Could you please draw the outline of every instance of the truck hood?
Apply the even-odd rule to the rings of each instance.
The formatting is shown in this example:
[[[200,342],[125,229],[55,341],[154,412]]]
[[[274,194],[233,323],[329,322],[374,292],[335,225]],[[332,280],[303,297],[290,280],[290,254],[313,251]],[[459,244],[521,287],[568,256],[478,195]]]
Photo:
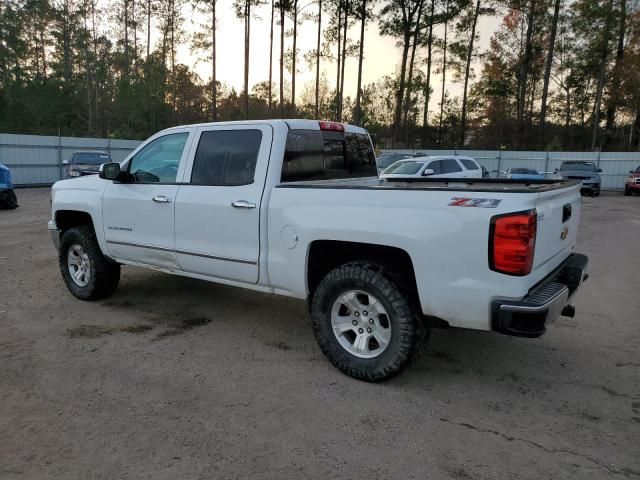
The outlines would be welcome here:
[[[98,189],[106,185],[106,180],[101,179],[96,175],[89,175],[87,176],[81,176],[59,181],[53,184],[52,190],[77,190]]]

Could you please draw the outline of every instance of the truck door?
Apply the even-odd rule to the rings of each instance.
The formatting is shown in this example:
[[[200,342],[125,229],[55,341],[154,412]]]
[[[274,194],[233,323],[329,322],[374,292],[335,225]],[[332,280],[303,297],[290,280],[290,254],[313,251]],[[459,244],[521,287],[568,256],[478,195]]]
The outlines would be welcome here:
[[[103,197],[103,212],[104,234],[110,254],[117,259],[169,268],[178,268],[174,251],[174,208],[178,187],[178,181],[182,176],[186,162],[186,153],[190,130],[180,129],[157,137],[146,144],[126,163],[127,170],[130,174],[130,182],[112,182],[107,185]]]
[[[200,127],[197,132],[190,162],[185,173],[184,183],[180,186],[175,203],[175,247],[178,263],[183,271],[214,277],[250,283],[257,283],[259,274],[259,262],[260,207],[272,142],[272,128],[268,125],[251,124],[245,125]]]

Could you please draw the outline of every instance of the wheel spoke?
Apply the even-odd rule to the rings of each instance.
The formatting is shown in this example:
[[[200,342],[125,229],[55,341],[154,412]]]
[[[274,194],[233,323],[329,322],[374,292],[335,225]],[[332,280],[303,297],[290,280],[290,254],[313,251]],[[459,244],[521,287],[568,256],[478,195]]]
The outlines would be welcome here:
[[[379,327],[374,331],[373,336],[376,340],[380,346],[380,348],[384,348],[390,341],[391,333],[389,328],[385,329]]]
[[[70,253],[69,256],[68,261],[69,265],[77,266],[80,265],[81,261],[80,257],[74,254]]]
[[[353,348],[358,352],[362,354],[368,353],[369,349],[368,347],[370,335],[368,334],[358,334],[355,339],[353,344]]]
[[[334,317],[333,322],[333,329],[337,334],[341,334],[347,331],[354,330],[354,326],[352,325],[352,321],[350,316],[339,316],[335,318]]]
[[[353,291],[343,295],[340,299],[341,303],[349,308],[350,312],[352,313],[360,310],[364,307],[359,300],[357,296],[357,292]]]

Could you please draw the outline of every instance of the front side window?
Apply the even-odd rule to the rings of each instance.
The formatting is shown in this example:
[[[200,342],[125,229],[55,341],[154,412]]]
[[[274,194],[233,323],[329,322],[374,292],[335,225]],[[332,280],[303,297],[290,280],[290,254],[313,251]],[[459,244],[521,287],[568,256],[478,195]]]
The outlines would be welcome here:
[[[442,164],[442,174],[445,174],[461,172],[462,170],[456,160],[451,159],[441,160]]]
[[[442,173],[442,169],[441,164],[442,166],[442,161],[440,160],[436,160],[432,161],[428,164],[426,169],[430,169],[433,170],[433,175],[438,175]]]
[[[186,132],[182,133],[169,134],[158,138],[143,147],[132,159],[129,164],[129,173],[133,181],[139,183],[175,183],[181,157],[189,134]]]
[[[239,130],[223,130],[205,131],[201,135],[194,161],[190,184],[216,186],[232,186],[247,185],[254,182],[254,175],[263,133],[257,129],[241,129]]]

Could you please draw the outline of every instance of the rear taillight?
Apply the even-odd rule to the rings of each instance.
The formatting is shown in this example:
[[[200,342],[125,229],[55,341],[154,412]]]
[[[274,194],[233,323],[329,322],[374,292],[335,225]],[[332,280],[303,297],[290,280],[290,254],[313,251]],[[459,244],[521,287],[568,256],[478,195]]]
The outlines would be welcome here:
[[[535,246],[537,222],[537,215],[535,210],[495,216],[491,219],[489,242],[489,265],[492,270],[509,275],[524,276],[531,272],[533,263]]]

